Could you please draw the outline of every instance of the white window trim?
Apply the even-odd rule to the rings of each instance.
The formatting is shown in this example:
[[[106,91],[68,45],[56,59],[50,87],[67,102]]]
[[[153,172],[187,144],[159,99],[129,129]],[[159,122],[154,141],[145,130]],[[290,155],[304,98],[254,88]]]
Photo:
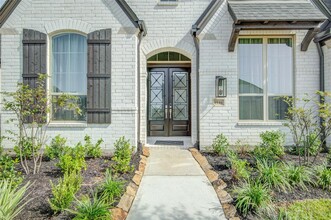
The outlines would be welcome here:
[[[53,65],[53,49],[52,51],[53,43],[53,38],[59,35],[64,34],[78,34],[86,37],[87,39],[88,35],[85,33],[80,31],[74,30],[59,30],[59,31],[52,32],[54,33],[48,35],[47,43],[47,61],[48,59],[47,66],[47,70],[48,74],[47,83],[46,93],[48,97],[48,101],[47,105],[50,106],[50,111],[47,115],[47,122],[49,122],[49,127],[86,127],[87,125],[87,120],[85,121],[71,121],[73,120],[66,121],[56,120],[52,120],[52,96],[55,94],[64,94],[62,93],[53,93],[52,88]]]
[[[296,45],[296,41],[295,35],[271,35],[263,34],[261,35],[240,35],[237,41],[237,45],[239,45],[239,39],[248,38],[258,38],[262,39],[262,43],[263,49],[262,47],[263,71],[263,93],[241,94],[239,92],[239,81],[240,77],[239,66],[240,66],[239,62],[239,52],[237,54],[237,68],[238,78],[237,82],[238,88],[237,96],[238,112],[237,117],[238,117],[237,121],[238,121],[237,126],[260,125],[274,125],[278,126],[284,123],[286,120],[269,120],[268,101],[268,95],[272,95],[272,93],[268,94],[268,84],[267,80],[268,76],[267,57],[267,40],[270,38],[292,38],[292,56],[293,60],[292,73],[292,97],[296,98],[295,97],[295,65],[296,55],[295,51]],[[240,119],[240,106],[239,97],[242,96],[263,96],[263,120],[246,120]],[[237,46],[238,50],[239,51],[239,47]]]

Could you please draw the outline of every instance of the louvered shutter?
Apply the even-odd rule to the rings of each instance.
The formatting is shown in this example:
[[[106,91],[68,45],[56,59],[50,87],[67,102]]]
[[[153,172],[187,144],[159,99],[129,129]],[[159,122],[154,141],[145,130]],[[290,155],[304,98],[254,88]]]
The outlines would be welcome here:
[[[105,29],[92,32],[93,33],[88,34],[88,72],[87,79],[88,77],[87,94],[87,117],[88,123],[105,124],[109,124],[111,121],[111,29]]]
[[[25,29],[23,31],[23,71],[22,75],[23,79],[23,83],[30,86],[30,88],[36,88],[38,78],[40,74],[46,74],[46,63],[47,41],[47,35],[38,31]],[[32,122],[31,118],[27,118],[25,121],[27,124]],[[45,96],[46,94],[46,87],[45,89]],[[45,86],[46,84],[46,78],[45,80]]]

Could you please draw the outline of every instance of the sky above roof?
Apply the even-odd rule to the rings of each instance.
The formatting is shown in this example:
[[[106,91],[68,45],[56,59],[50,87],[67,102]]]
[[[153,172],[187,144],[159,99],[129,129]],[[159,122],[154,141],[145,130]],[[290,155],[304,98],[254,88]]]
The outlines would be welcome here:
[[[0,8],[2,6],[5,1],[6,0],[0,0]]]

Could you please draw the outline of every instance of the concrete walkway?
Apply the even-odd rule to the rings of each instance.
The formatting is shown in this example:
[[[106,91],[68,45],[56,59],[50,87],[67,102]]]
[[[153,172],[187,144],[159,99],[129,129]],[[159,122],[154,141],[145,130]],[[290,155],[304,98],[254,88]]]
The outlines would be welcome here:
[[[224,214],[221,205],[213,188],[202,170],[191,154],[188,150],[178,149],[150,148],[150,154],[144,176],[141,183],[135,200],[127,218],[129,220],[219,220],[225,220]]]

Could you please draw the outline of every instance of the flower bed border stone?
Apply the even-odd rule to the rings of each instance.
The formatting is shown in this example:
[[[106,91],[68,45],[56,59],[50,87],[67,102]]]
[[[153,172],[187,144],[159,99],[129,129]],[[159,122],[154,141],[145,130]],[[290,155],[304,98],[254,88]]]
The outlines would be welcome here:
[[[140,160],[138,169],[130,182],[126,188],[126,191],[121,198],[118,204],[115,208],[111,209],[112,216],[112,220],[125,220],[132,205],[136,195],[144,173],[146,167],[147,161],[147,159],[150,155],[149,148],[145,147],[143,147],[142,153],[140,156]]]
[[[190,148],[189,150],[194,158],[198,163],[204,172],[210,182],[214,188],[214,189],[223,208],[224,213],[226,218],[230,220],[240,220],[240,219],[237,215],[236,207],[232,204],[233,200],[233,199],[229,193],[225,190],[227,188],[227,184],[221,179],[219,177],[218,173],[214,171],[212,167],[204,156],[195,148]]]

